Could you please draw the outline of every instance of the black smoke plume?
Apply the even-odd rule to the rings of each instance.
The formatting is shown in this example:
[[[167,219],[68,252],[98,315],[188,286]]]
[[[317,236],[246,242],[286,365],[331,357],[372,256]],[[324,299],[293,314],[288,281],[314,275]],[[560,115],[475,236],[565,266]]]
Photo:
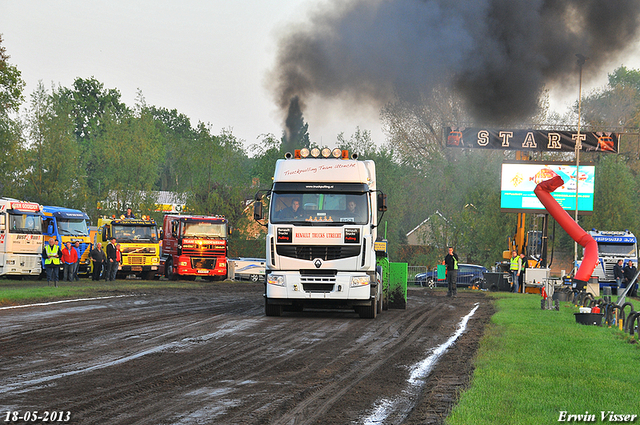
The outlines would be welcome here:
[[[528,118],[536,112],[539,96],[544,88],[573,84],[577,79],[576,53],[590,57],[583,71],[585,83],[599,71],[617,66],[609,62],[637,39],[640,0],[333,0],[313,12],[309,22],[286,33],[280,40],[277,61],[272,76],[279,109],[286,113],[294,96],[303,105],[313,97],[346,100],[355,104],[362,102],[377,106],[395,100],[414,101],[441,85],[456,91],[464,99],[469,113],[477,120],[504,123]]]

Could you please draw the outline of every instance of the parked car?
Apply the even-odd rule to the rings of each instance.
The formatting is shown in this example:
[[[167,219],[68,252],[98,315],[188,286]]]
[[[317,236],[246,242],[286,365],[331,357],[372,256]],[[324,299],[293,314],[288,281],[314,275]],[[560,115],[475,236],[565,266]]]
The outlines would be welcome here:
[[[483,287],[485,283],[484,273],[489,270],[481,265],[465,264],[458,263],[458,268],[457,285],[461,287],[469,287],[474,286]],[[426,286],[432,288],[438,286],[446,287],[446,280],[437,280],[437,271],[433,270],[425,273],[420,273],[415,276],[415,285]]]

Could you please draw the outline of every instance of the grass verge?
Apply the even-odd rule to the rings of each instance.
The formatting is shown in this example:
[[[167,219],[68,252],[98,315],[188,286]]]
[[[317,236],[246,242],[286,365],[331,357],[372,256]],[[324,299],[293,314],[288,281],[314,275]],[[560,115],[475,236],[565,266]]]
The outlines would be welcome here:
[[[600,416],[614,410],[616,414],[640,414],[637,394],[640,381],[640,350],[637,344],[632,344],[628,335],[617,329],[577,324],[573,313],[579,310],[570,303],[560,303],[560,311],[541,310],[539,295],[528,294],[490,293],[495,298],[497,311],[487,329],[476,358],[476,368],[469,388],[463,394],[446,422],[453,425],[464,424],[541,424],[557,422],[571,414],[580,415],[595,415],[596,423],[610,422]],[[571,422],[578,423],[590,422],[578,420]],[[637,416],[634,422],[640,422]]]
[[[47,285],[46,281],[24,281],[0,280],[0,307],[77,298],[92,297],[133,293],[139,293],[153,289],[192,288],[198,288],[211,283],[206,281],[191,281],[185,282],[118,280],[111,282],[100,281],[96,282],[86,279],[75,282],[59,282],[57,287]]]

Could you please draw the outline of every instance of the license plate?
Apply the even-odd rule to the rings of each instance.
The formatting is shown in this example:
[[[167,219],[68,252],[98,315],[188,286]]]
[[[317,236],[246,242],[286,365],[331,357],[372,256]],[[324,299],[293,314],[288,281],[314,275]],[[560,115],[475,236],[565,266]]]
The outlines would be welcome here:
[[[142,271],[142,266],[133,266],[132,265],[131,270],[135,272],[136,271]]]
[[[198,273],[204,274],[208,274],[209,271],[205,269],[200,269],[199,268]]]

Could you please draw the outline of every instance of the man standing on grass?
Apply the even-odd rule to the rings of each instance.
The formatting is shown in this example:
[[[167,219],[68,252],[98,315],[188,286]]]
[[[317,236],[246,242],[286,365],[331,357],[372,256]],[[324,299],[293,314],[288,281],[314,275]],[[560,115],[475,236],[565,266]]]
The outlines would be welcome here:
[[[45,266],[47,277],[48,286],[53,279],[54,282],[54,286],[57,287],[59,276],[60,254],[60,250],[55,238],[54,236],[49,239],[49,244],[45,246],[45,248],[43,252],[45,260]]]
[[[103,266],[105,266],[106,260],[105,254],[102,249],[102,245],[99,241],[95,248],[91,251],[90,256],[93,266],[92,281],[99,281],[101,276],[103,275]]]
[[[66,242],[65,247],[62,251],[63,273],[63,281],[73,281],[73,272],[77,258],[77,253],[72,246],[71,242]]]
[[[107,258],[107,276],[109,281],[114,281],[116,276],[119,265],[117,259],[116,238],[111,238],[106,250]]]

